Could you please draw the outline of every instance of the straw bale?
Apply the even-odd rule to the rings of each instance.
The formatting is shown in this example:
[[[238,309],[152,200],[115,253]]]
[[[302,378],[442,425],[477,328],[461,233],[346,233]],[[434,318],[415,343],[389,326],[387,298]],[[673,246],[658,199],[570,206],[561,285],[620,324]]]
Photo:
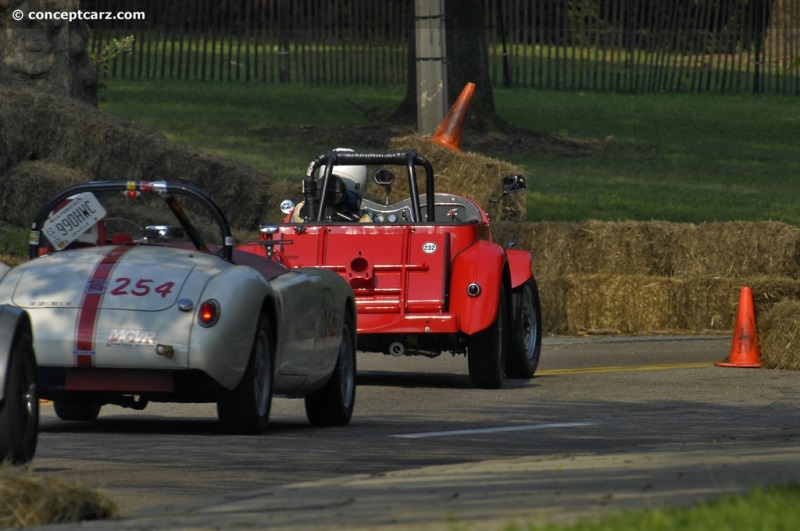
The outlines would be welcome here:
[[[500,197],[502,190],[502,178],[507,175],[524,174],[521,168],[506,162],[474,153],[453,151],[431,141],[426,137],[414,134],[390,139],[390,149],[399,150],[413,150],[428,159],[433,167],[437,192],[457,193],[471,199],[480,205],[493,220],[521,220],[526,217],[525,193],[512,194],[497,203],[489,200]],[[409,192],[406,172],[399,173],[393,191],[393,199],[406,198]],[[420,194],[425,190],[423,179],[420,179]],[[529,179],[528,186],[532,186]]]
[[[564,294],[565,324],[569,333],[610,333],[631,334],[673,330],[677,329],[675,318],[671,311],[671,287],[668,279],[639,275],[571,275],[565,277],[567,290]]]
[[[572,274],[555,277],[538,279],[542,308],[544,332],[554,334],[610,333],[629,334],[662,333],[720,333],[732,330],[737,315],[739,291],[746,284],[752,288],[756,314],[766,311],[783,298],[800,298],[800,280],[782,277],[736,278],[710,277],[695,277],[683,279],[642,275]]]
[[[117,517],[118,511],[116,503],[103,492],[91,489],[77,482],[69,482],[57,479],[37,476],[31,473],[28,469],[0,463],[0,528],[19,528],[64,523],[75,523],[86,520],[99,520]]]
[[[0,179],[4,185],[0,196],[0,220],[19,227],[29,227],[40,207],[52,196],[54,191],[89,179],[82,171],[59,164],[43,161],[22,161],[4,174],[0,173]]]
[[[673,279],[674,307],[671,311],[676,315],[679,330],[695,332],[704,332],[709,330],[730,331],[734,327],[737,313],[739,296],[742,286],[749,286],[753,293],[754,309],[757,314],[765,311],[784,297],[800,297],[800,281],[786,277],[774,277],[760,276],[743,278],[711,277],[692,277],[680,279]]]
[[[555,277],[575,272],[574,267],[575,262],[570,243],[575,239],[578,228],[578,224],[562,222],[542,222],[530,223],[509,221],[492,223],[492,239],[505,247],[513,243],[515,248],[530,251],[533,256],[533,271],[537,279]]]
[[[494,240],[504,245],[513,240],[517,248],[529,250],[534,254],[534,270],[543,277],[569,274],[622,274],[676,277],[717,276],[734,278],[761,276],[800,277],[800,228],[779,222],[717,222],[698,225],[657,221],[645,222],[605,222],[591,220],[579,223],[537,222],[498,222],[491,225]]]
[[[575,282],[572,277],[557,277],[537,278],[540,300],[542,319],[542,331],[544,334],[567,335],[575,332],[569,329],[567,321],[567,301],[571,285]]]
[[[263,173],[239,163],[211,154],[170,142],[152,128],[125,122],[76,100],[58,98],[38,92],[21,89],[0,88],[0,174],[5,195],[9,179],[20,175],[9,172],[10,168],[24,161],[43,161],[64,166],[96,180],[168,180],[193,184],[202,189],[218,202],[234,227],[257,227],[261,212],[269,199],[268,177]],[[10,202],[21,202],[25,198],[10,198]]]
[[[773,368],[800,370],[800,301],[787,299],[779,302],[770,307],[757,322],[761,362],[764,367]]]
[[[800,272],[800,228],[782,222],[764,221],[753,222],[741,221],[727,221],[701,224],[670,224],[669,231],[663,232],[655,243],[663,253],[657,268],[666,275],[684,277],[703,275],[711,275],[735,277],[756,276],[783,276],[796,277]]]
[[[528,223],[502,222],[492,224],[492,233],[495,240],[504,245],[513,240],[517,248],[528,249],[534,254],[534,269],[544,276],[552,276],[568,274],[622,274],[663,276],[658,267],[658,256],[662,251],[656,245],[660,234],[671,224],[659,222],[605,222],[591,220],[581,223],[545,222]]]

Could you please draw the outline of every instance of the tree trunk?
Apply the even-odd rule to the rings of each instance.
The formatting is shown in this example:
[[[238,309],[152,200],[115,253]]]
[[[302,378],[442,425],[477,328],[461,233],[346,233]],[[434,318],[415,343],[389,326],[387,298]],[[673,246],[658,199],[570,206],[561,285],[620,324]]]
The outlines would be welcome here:
[[[77,3],[61,0],[0,0],[0,85],[28,87],[57,95],[82,99],[96,105],[97,73],[87,51],[88,28],[83,21],[49,20],[32,20],[28,15],[33,12],[72,11]]]
[[[486,38],[486,18],[484,0],[445,0],[446,25],[447,71],[448,100],[452,106],[468,81],[476,84],[474,95],[472,99],[467,120],[467,126],[479,131],[494,130],[505,124],[496,113],[489,71],[488,44]]]
[[[475,92],[471,102],[466,125],[470,128],[479,131],[502,129],[506,124],[496,113],[489,71],[488,44],[486,38],[486,19],[484,5],[484,0],[445,0],[445,12],[447,63],[447,81],[449,106],[453,104],[467,83],[472,82],[476,84]],[[417,97],[416,66],[416,56],[414,32],[414,0],[409,0],[409,35],[408,76],[406,97],[395,110],[395,117],[410,120],[415,119]]]

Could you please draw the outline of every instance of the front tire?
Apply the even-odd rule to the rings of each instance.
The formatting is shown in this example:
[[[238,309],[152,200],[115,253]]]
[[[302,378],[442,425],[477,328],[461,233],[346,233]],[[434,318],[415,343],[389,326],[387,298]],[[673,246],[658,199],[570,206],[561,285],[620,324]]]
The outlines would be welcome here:
[[[37,371],[31,335],[27,332],[21,332],[13,343],[2,405],[0,409],[0,463],[7,460],[16,465],[25,464],[33,459],[38,441],[39,415],[39,405],[36,381]]]
[[[476,388],[497,389],[501,387],[504,379],[506,362],[507,334],[507,305],[505,289],[501,284],[495,321],[486,329],[468,338],[467,343],[468,364],[470,380]]]
[[[337,361],[334,371],[325,386],[305,397],[305,405],[307,417],[311,424],[318,426],[344,426],[350,422],[354,407],[356,388],[356,356],[354,336],[355,325],[353,317],[348,313],[343,326],[342,337]]]
[[[509,378],[532,378],[540,360],[542,323],[540,298],[537,285],[534,278],[531,278],[513,292],[514,308],[514,315],[510,337],[506,373]]]
[[[218,418],[224,430],[232,434],[260,434],[264,432],[268,423],[272,399],[273,369],[272,336],[270,321],[265,315],[260,315],[247,367],[240,383],[232,390],[224,390],[218,395],[217,406]]]

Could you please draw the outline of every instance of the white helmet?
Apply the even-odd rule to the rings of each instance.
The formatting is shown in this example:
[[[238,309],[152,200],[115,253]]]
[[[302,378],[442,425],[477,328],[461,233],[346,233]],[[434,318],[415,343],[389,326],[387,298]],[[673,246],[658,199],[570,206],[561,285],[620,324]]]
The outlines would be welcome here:
[[[368,176],[367,167],[363,165],[346,165],[340,166],[338,165],[333,168],[333,174],[339,177],[344,183],[347,190],[357,196],[359,202],[363,197],[365,192]],[[352,152],[354,150],[347,148],[337,148],[332,151],[348,151]]]

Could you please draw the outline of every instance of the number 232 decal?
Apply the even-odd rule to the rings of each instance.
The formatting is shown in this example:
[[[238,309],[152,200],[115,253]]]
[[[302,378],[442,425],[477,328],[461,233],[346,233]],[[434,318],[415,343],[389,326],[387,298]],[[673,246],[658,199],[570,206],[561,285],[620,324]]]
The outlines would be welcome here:
[[[114,288],[109,292],[113,296],[122,296],[131,295],[139,297],[143,297],[148,295],[152,292],[159,294],[163,298],[167,297],[173,290],[175,283],[171,281],[163,283],[158,285],[154,285],[155,281],[151,279],[141,279],[135,280],[125,277],[121,277],[113,280]]]

